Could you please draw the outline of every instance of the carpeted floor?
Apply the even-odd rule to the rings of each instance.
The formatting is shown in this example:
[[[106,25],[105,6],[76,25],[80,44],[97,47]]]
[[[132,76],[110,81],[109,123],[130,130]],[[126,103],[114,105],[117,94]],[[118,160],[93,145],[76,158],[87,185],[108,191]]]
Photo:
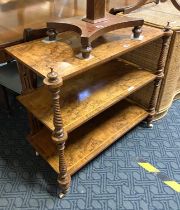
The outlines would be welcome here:
[[[164,184],[157,174],[153,174],[146,171],[137,164],[137,159],[142,158],[153,165],[171,179],[180,183],[180,101],[175,101],[167,116],[155,124],[154,129],[149,129],[138,126],[113,145],[89,164],[73,176],[72,181],[71,189],[67,197],[61,200],[56,197],[56,175],[51,169],[40,157],[36,157],[32,148],[26,141],[25,137],[28,131],[26,113],[24,109],[16,103],[14,106],[14,115],[8,119],[6,112],[0,111],[0,210],[35,210],[39,209],[44,210],[48,209],[71,210],[163,210],[180,210],[180,194]]]

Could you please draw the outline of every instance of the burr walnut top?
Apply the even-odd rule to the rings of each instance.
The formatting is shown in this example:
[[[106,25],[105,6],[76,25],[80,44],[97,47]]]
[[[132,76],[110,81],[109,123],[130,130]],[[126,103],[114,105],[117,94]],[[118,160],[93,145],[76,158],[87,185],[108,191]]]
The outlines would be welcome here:
[[[30,42],[24,43],[7,48],[7,52],[27,66],[39,75],[45,78],[49,72],[49,66],[51,66],[62,78],[64,80],[74,76],[95,66],[102,64],[127,52],[137,48],[140,46],[150,42],[163,36],[163,30],[147,26],[143,26],[143,40],[131,40],[131,28],[122,29],[108,33],[98,39],[92,43],[93,49],[91,58],[87,60],[77,58],[75,55],[79,53],[80,49],[80,40],[79,36],[75,33],[71,32],[66,32],[58,35],[59,41],[55,42],[48,43],[42,40],[37,40]]]
[[[66,144],[65,155],[67,166],[68,173],[73,174],[81,168],[101,152],[134,126],[147,117],[148,113],[141,108],[133,104],[124,101],[117,104],[110,109],[101,115],[90,121],[79,129],[76,130],[69,135],[69,138]],[[44,128],[36,135],[29,139],[30,142],[36,150],[50,165],[58,174],[59,172],[59,157],[57,153],[56,145],[52,141],[48,140],[51,138],[51,134],[48,129]]]

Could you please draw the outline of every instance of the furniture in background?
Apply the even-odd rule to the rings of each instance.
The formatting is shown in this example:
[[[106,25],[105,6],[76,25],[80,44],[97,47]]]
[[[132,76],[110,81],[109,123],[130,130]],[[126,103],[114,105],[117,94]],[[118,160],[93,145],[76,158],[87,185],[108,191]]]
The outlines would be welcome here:
[[[21,94],[22,90],[22,85],[24,85],[23,82],[21,86],[21,83],[20,78],[16,61],[14,60],[0,65],[0,91],[3,97],[1,99],[4,105],[9,113],[11,112],[11,107],[9,101],[8,93],[8,89],[18,94]],[[26,42],[41,38],[47,36],[48,30],[47,28],[43,28],[41,29],[25,29],[23,35],[23,41]],[[42,80],[35,74],[30,74],[32,75],[28,75],[28,77],[32,77],[32,80],[34,84],[32,84],[34,87],[38,85],[38,86],[42,85]],[[25,74],[27,74],[25,70],[24,70],[23,75],[24,79],[27,75]],[[51,34],[49,34],[49,39],[51,39]]]
[[[180,1],[178,0],[171,0],[171,1],[176,8],[177,9],[180,11]],[[166,0],[166,1],[167,1],[168,0]],[[162,2],[163,2],[163,1],[162,0]]]
[[[0,18],[0,63],[9,62],[8,65],[4,65],[0,67],[0,97],[2,101],[6,108],[10,111],[9,101],[7,93],[6,88],[8,88],[19,94],[21,91],[16,63],[14,62],[10,63],[12,59],[4,50],[4,48],[10,46],[27,41],[28,33],[28,29],[23,37],[23,32],[25,28],[33,28],[34,33],[43,33],[43,29],[41,32],[36,29],[45,27],[48,19],[53,16],[58,17],[70,17],[76,15],[83,15],[85,10],[85,0],[71,0],[67,1],[61,0],[52,0],[46,1],[42,0],[36,1],[28,1],[24,0],[20,1],[16,0],[10,0],[2,1],[0,0],[0,11],[1,9]],[[119,4],[119,0],[114,1],[106,0],[107,11],[113,5]],[[133,3],[133,0],[128,0],[121,4],[127,6]],[[29,31],[32,33],[32,30]],[[28,14],[31,13],[31,15]]]
[[[140,9],[127,15],[130,17],[139,17],[144,18],[146,24],[158,28],[163,28],[167,23],[168,20],[173,31],[173,35],[167,60],[165,70],[165,76],[162,83],[158,100],[157,107],[157,114],[155,119],[159,119],[165,115],[170,107],[174,99],[180,99],[180,58],[179,60],[180,54],[180,12],[174,7],[170,1],[167,2],[158,4],[158,5],[151,4],[147,5]],[[148,69],[155,70],[158,60],[157,55],[161,49],[161,41],[160,39],[150,44],[145,46],[144,46],[126,55],[124,59],[134,62]],[[145,89],[137,94],[135,94],[133,98],[135,99],[143,105],[147,107],[150,95],[152,91],[152,86],[150,86]]]
[[[78,33],[80,29],[84,32],[82,36],[83,54],[84,56],[88,57],[91,50],[90,42],[99,36],[108,31],[123,27],[135,26],[134,33],[135,36],[139,36],[141,31],[140,32],[140,27],[143,23],[142,19],[137,20],[133,18],[122,18],[113,16],[109,17],[107,14],[105,18],[105,0],[96,2],[96,0],[92,1],[87,0],[87,19],[83,21],[96,21],[101,22],[107,17],[108,21],[103,22],[100,26],[104,28],[101,28],[94,27],[94,34],[92,31],[91,23],[87,26],[89,24],[84,22],[84,26],[80,27],[79,25],[83,25],[81,19],[78,23],[77,30]],[[16,64],[14,61],[13,63],[5,65],[0,69],[0,87],[3,94],[4,101],[9,111],[11,106],[9,105],[8,96],[6,88],[8,88],[15,92],[19,94],[21,91]],[[28,41],[45,36],[47,29],[45,28],[40,30],[36,29],[26,29],[24,33],[23,40],[12,41],[14,45],[21,42]],[[10,7],[14,7],[17,6],[22,8],[24,6],[23,2],[19,3],[16,1],[8,1],[3,4],[0,1],[2,12]],[[2,57],[1,61],[8,61],[12,59],[4,52],[4,47],[13,44],[9,42],[7,43],[1,43],[0,50]],[[68,29],[65,25],[59,23],[57,28],[54,24],[49,23],[48,26],[50,29],[53,28],[59,29],[58,32],[66,31]],[[69,24],[69,30],[74,29],[72,23],[78,18],[71,18],[71,24]],[[50,12],[49,16],[52,16],[53,9],[50,7]],[[56,2],[50,2],[51,6]],[[0,26],[4,28],[3,25],[3,21]],[[12,16],[11,18],[10,22],[13,22]],[[5,34],[2,34],[3,38],[5,38]],[[23,10],[19,8],[19,11],[22,12]],[[21,22],[23,17],[21,13]],[[87,31],[91,28],[91,32]],[[94,10],[99,11],[94,13]],[[26,74],[25,69],[23,74]],[[98,14],[100,10],[102,13]],[[52,30],[49,36],[51,36]],[[74,2],[77,4],[77,1]],[[7,19],[6,25],[8,21]],[[34,77],[34,75],[31,76]],[[141,0],[144,1],[146,0]],[[93,6],[94,3],[94,8]],[[24,23],[23,26],[24,28]]]
[[[114,7],[110,9],[109,13],[115,15],[119,13],[127,14],[133,11],[138,9],[142,6],[146,4],[148,4],[154,2],[155,4],[159,4],[159,0],[147,0],[143,1],[138,1],[135,3],[131,5],[125,6]]]
[[[45,86],[37,89],[31,86],[31,78],[21,76],[21,81],[25,80],[29,80],[23,88],[23,95],[18,97],[19,100],[33,116],[30,121],[32,130],[28,138],[28,140],[39,154],[41,155],[58,174],[58,183],[61,190],[59,195],[61,199],[67,192],[70,186],[71,175],[72,175],[120,137],[145,118],[148,126],[151,127],[156,105],[160,84],[163,77],[164,68],[171,35],[172,33],[169,28],[162,30],[147,26],[143,27],[143,40],[135,40],[130,38],[132,33],[131,28],[122,29],[108,33],[94,42],[92,46],[92,57],[88,59],[81,59],[76,57],[81,47],[80,37],[75,32],[67,32],[59,34],[56,42],[52,42],[48,44],[41,40],[25,43],[7,48],[7,53],[17,60],[21,71],[33,72],[46,79],[44,81]],[[151,43],[160,38],[162,39],[162,49],[158,57],[158,63],[155,74],[135,64],[119,59],[120,56],[149,43]],[[143,88],[152,81],[154,81],[154,86],[148,109],[146,110],[128,100],[124,100],[128,96],[139,89]],[[36,125],[40,122],[40,126]]]
[[[86,0],[86,15],[83,19],[81,16],[62,19],[60,18],[54,18],[48,21],[47,23],[47,27],[55,29],[58,33],[61,33],[67,31],[73,31],[80,35],[82,48],[81,49],[82,57],[85,58],[89,58],[92,48],[91,46],[92,42],[106,33],[115,30],[122,28],[130,27],[134,27],[132,31],[133,33],[133,38],[139,38],[142,32],[141,27],[143,26],[144,20],[140,18],[131,18],[124,16],[117,16],[110,14],[106,12],[106,0]],[[143,5],[146,1],[147,0],[139,0],[140,4],[138,2],[136,7],[139,7]]]
[[[46,27],[46,23],[51,17],[55,17],[64,18],[76,16],[82,16],[85,14],[86,6],[86,1],[84,0],[40,0],[36,1],[32,0],[5,0],[7,1],[0,0],[0,11],[1,9],[0,16],[0,63],[5,62],[11,58],[5,53],[4,48],[10,46],[23,42],[23,32],[25,28],[31,28],[36,29]],[[117,5],[127,6],[132,4],[137,0],[125,0],[121,2],[120,0],[106,0],[107,4],[107,12],[111,8]]]
[[[46,1],[44,0],[40,0],[36,1],[32,0],[26,1],[28,0],[10,0],[2,1],[0,0],[0,11],[1,9],[0,16],[0,63],[5,62],[11,58],[5,53],[4,48],[10,46],[23,42],[23,32],[25,28],[30,28],[35,29],[42,28],[46,27],[46,23],[49,18],[53,16],[65,17],[70,16],[74,16],[75,12],[82,14],[84,11],[81,3],[77,8],[77,0],[68,0],[70,1],[62,0],[50,0]],[[58,12],[56,8],[59,8],[59,12]]]
[[[137,3],[124,7],[126,6],[122,7],[123,6],[119,7],[114,7],[110,9],[110,13],[114,15],[115,15],[121,12],[121,13],[126,14],[127,14],[135,10],[140,9],[138,8],[144,5],[152,2],[153,2],[157,4],[160,4],[158,3],[163,2],[163,3],[168,0],[166,0],[165,1],[163,0],[147,0],[143,1],[138,1]],[[172,2],[172,3],[176,9],[180,11],[180,4],[179,0],[171,0],[171,2]],[[170,1],[170,0],[169,0],[167,1]]]
[[[9,100],[8,91],[7,93],[7,88],[18,94],[22,93],[21,92],[21,84],[18,72],[17,64],[16,61],[11,61],[13,62],[5,63],[0,65],[0,92],[1,98],[0,96],[1,103],[0,103],[2,108],[3,106],[9,113],[11,112],[11,108]]]

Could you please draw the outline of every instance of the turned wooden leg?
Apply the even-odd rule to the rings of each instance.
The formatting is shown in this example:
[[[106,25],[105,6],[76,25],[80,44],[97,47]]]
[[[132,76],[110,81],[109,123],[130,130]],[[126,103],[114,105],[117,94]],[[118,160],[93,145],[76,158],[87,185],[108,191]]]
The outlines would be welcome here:
[[[59,171],[58,178],[57,180],[61,191],[59,195],[60,198],[63,198],[68,191],[68,190],[70,186],[71,178],[67,171],[67,168],[64,153],[65,147],[65,143],[68,137],[67,138],[67,133],[64,131],[63,126],[60,107],[60,88],[62,85],[62,79],[59,79],[57,73],[53,71],[51,67],[51,72],[46,76],[48,77],[44,80],[44,84],[46,84],[49,88],[50,92],[52,93],[53,105],[53,116],[54,130],[52,134],[52,138],[53,142],[57,145],[57,148],[59,156]]]
[[[59,159],[59,168],[58,183],[61,190],[61,191],[59,195],[60,198],[62,198],[66,195],[68,191],[70,186],[71,178],[69,174],[67,174],[67,168],[65,160],[64,152],[65,146],[65,141],[66,141],[64,138],[64,142],[59,144],[58,143]]]
[[[138,39],[140,36],[142,32],[142,26],[135,26],[132,31],[133,33],[133,37],[134,39]]]
[[[156,112],[156,110],[155,109],[158,97],[158,94],[161,81],[164,75],[163,76],[163,72],[157,79],[155,79],[154,83],[154,87],[152,95],[150,100],[148,112],[149,112],[149,115],[147,119],[147,127],[149,128],[153,128],[153,124],[152,124],[154,116],[155,116]]]
[[[172,32],[170,28],[169,23],[168,24],[164,30],[165,34],[164,32],[162,47],[159,59],[158,64],[156,75],[157,75],[155,80],[154,83],[154,87],[152,95],[150,100],[149,107],[148,112],[149,110],[149,115],[147,118],[147,127],[152,128],[153,126],[152,122],[153,122],[154,117],[156,113],[156,107],[159,93],[159,89],[161,84],[161,82],[164,76],[164,70],[166,62],[166,60],[169,48],[171,36],[172,36]]]

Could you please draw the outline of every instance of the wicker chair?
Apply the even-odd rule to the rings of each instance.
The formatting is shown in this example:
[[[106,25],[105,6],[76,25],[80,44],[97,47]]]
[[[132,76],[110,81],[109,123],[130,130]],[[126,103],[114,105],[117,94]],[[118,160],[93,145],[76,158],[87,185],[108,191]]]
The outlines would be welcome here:
[[[170,25],[173,31],[173,35],[170,46],[170,50],[168,56],[165,68],[165,76],[161,86],[160,92],[157,105],[157,112],[156,119],[163,117],[167,112],[171,105],[174,99],[180,99],[180,61],[179,57],[180,53],[180,11],[176,9],[170,0],[169,1],[156,5],[152,4],[146,5],[138,10],[128,14],[129,17],[133,17],[142,18],[145,20],[145,24],[151,26],[162,29],[166,26],[168,21],[171,21]],[[160,52],[161,46],[161,41],[160,39],[148,45],[142,47],[123,56],[123,58],[127,60],[138,64],[153,71],[156,69],[157,63],[157,59]],[[147,86],[143,91],[139,91],[139,93],[134,94],[133,98],[141,104],[147,106],[152,90],[151,86]]]

